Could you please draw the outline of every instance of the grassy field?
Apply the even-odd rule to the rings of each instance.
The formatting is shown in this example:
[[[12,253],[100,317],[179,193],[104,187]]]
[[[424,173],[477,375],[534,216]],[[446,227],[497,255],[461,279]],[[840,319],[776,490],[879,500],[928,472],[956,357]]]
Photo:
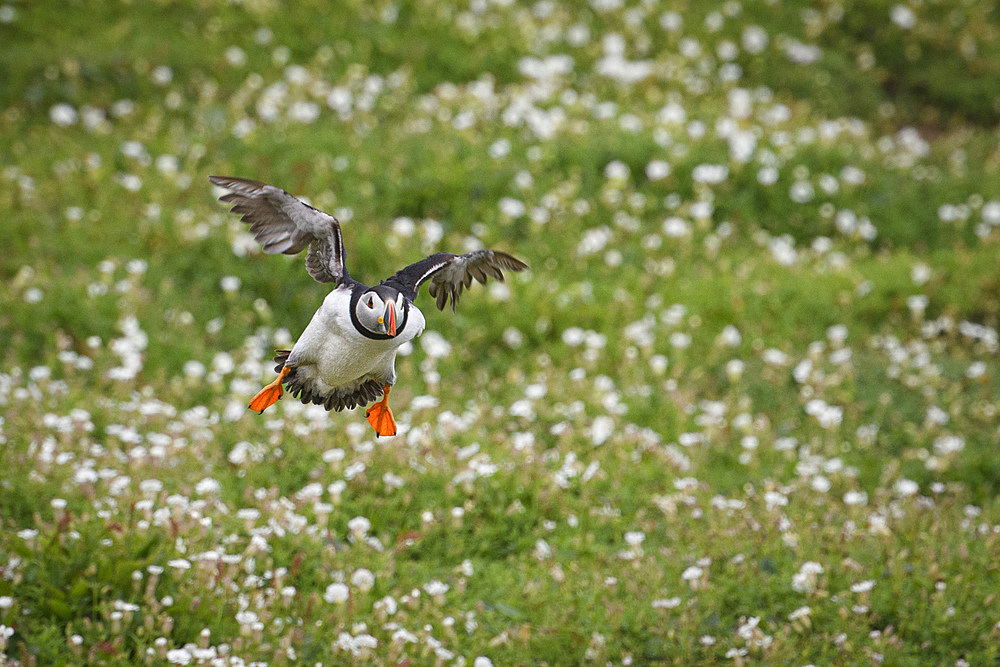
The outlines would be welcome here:
[[[1000,658],[1000,19],[992,2],[789,2],[659,3],[644,0],[411,2],[55,2],[0,1],[0,649],[10,665],[642,664],[995,664]],[[271,350],[292,343],[327,292],[304,272],[303,257],[265,257],[207,180],[212,173],[272,182],[340,217],[352,275],[371,284],[431,252],[496,247],[528,261],[531,271],[468,293],[454,316],[420,297],[428,331],[399,357],[392,401],[401,434],[376,441],[361,412],[332,413],[286,399],[259,417],[245,403],[271,375]]]

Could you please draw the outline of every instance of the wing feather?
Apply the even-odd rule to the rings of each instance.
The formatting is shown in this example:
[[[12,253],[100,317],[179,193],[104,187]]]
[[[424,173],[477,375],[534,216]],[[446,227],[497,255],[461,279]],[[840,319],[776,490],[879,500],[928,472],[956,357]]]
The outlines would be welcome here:
[[[340,283],[348,276],[344,263],[345,256],[340,225],[336,218],[306,204],[280,188],[247,179],[231,177],[209,176],[211,183],[230,191],[220,197],[220,201],[233,204],[231,212],[241,215],[266,254],[297,254],[308,246],[309,250],[306,260],[306,269],[315,280],[322,283]]]
[[[438,253],[402,269],[386,282],[393,284],[411,299],[415,299],[422,284],[427,281],[429,295],[433,298],[438,309],[443,310],[450,301],[452,313],[464,289],[472,285],[473,280],[484,285],[491,276],[500,281],[504,280],[503,270],[518,272],[528,268],[527,264],[506,253],[492,250],[477,250],[472,252],[459,255],[444,253]]]

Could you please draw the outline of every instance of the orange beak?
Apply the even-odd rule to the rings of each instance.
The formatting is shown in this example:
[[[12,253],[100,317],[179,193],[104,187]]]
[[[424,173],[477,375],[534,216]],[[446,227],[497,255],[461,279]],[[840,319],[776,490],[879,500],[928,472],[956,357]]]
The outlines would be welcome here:
[[[386,324],[387,334],[394,337],[397,333],[396,326],[396,320],[393,302],[390,302],[386,307],[384,315],[384,320]]]

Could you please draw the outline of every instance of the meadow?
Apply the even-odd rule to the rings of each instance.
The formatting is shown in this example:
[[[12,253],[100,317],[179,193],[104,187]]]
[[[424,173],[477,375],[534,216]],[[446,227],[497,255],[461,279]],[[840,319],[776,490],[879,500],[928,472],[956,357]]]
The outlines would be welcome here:
[[[1000,658],[1000,21],[994,4],[951,0],[728,2],[438,0],[55,2],[0,1],[0,663],[24,665],[286,665],[995,664]],[[260,416],[247,410],[248,399],[272,377],[272,351],[294,341],[328,291],[304,271],[304,257],[266,256],[207,180],[214,173],[271,182],[340,218],[352,275],[370,285],[432,252],[498,248],[525,260],[532,270],[467,292],[454,315],[419,297],[428,330],[399,356],[392,400],[400,435],[376,440],[361,411],[333,413],[286,398]]]

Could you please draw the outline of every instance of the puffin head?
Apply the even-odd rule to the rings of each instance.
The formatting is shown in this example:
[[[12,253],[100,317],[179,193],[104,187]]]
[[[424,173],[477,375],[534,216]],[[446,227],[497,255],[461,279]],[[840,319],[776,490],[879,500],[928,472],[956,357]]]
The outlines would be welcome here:
[[[386,335],[393,337],[397,335],[397,323],[402,323],[404,318],[405,298],[402,293],[395,289],[384,285],[379,285],[364,292],[358,300],[355,307],[355,314],[360,325],[372,333]]]

